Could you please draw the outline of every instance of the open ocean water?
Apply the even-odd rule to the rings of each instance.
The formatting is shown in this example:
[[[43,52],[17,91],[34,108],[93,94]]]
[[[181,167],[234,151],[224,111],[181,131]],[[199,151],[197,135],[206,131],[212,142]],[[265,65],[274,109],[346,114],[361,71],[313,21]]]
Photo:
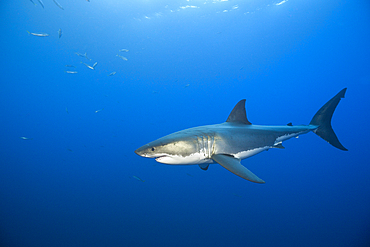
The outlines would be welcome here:
[[[370,247],[370,178],[369,146],[370,96],[370,2],[366,0],[351,1],[341,0],[313,1],[281,0],[174,0],[42,0],[0,0],[1,87],[0,92],[1,115],[0,128],[0,247],[101,246],[253,246],[305,246]],[[238,177],[217,164],[212,164],[206,172],[196,166],[171,166],[138,156],[133,152],[142,145],[173,132],[192,127],[224,122],[237,102],[245,98],[248,118],[252,123],[269,125],[308,124],[318,109],[345,86],[348,91],[334,113],[332,125],[340,141],[349,151],[336,149],[312,133],[284,142],[285,149],[274,149],[241,161],[267,184],[255,184]],[[41,38],[36,34],[49,34]]]

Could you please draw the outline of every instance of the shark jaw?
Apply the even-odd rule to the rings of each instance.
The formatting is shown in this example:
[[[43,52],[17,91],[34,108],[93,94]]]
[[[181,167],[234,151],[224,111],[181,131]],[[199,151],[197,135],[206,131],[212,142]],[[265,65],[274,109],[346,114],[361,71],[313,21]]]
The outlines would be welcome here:
[[[160,163],[172,165],[194,165],[208,163],[213,163],[213,160],[211,159],[203,159],[201,154],[197,153],[193,153],[193,154],[184,157],[180,155],[170,155],[168,154],[164,155],[160,155],[156,157],[155,158],[156,161]]]

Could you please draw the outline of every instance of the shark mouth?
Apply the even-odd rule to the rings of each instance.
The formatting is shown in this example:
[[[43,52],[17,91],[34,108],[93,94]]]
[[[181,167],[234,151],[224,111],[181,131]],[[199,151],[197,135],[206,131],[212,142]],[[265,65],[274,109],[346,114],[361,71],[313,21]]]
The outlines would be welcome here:
[[[159,161],[165,157],[167,157],[167,155],[163,155],[155,157],[155,159],[157,162],[161,162]]]
[[[173,159],[175,158],[169,155],[160,155],[162,156],[158,156],[155,158],[156,162],[157,162],[165,164],[175,164],[179,162],[177,162]]]

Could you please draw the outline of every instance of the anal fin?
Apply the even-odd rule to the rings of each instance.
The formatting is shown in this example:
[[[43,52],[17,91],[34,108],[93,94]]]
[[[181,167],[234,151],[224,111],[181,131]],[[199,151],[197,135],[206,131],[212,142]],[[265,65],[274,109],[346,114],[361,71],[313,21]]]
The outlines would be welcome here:
[[[271,147],[281,149],[285,149],[285,147],[283,146],[281,142],[275,144]]]
[[[220,154],[216,154],[212,156],[213,160],[222,166],[226,169],[238,176],[252,182],[259,183],[265,183],[265,181],[264,181],[258,177],[253,173],[241,164],[239,160],[233,157],[226,155]]]

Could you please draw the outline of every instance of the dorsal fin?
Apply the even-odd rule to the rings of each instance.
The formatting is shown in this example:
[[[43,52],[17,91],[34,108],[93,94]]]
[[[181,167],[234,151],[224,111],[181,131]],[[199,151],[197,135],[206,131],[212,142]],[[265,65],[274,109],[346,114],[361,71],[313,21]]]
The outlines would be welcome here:
[[[245,99],[241,100],[235,105],[226,122],[241,123],[249,125],[251,125],[251,124],[248,120],[246,115],[245,104]]]

